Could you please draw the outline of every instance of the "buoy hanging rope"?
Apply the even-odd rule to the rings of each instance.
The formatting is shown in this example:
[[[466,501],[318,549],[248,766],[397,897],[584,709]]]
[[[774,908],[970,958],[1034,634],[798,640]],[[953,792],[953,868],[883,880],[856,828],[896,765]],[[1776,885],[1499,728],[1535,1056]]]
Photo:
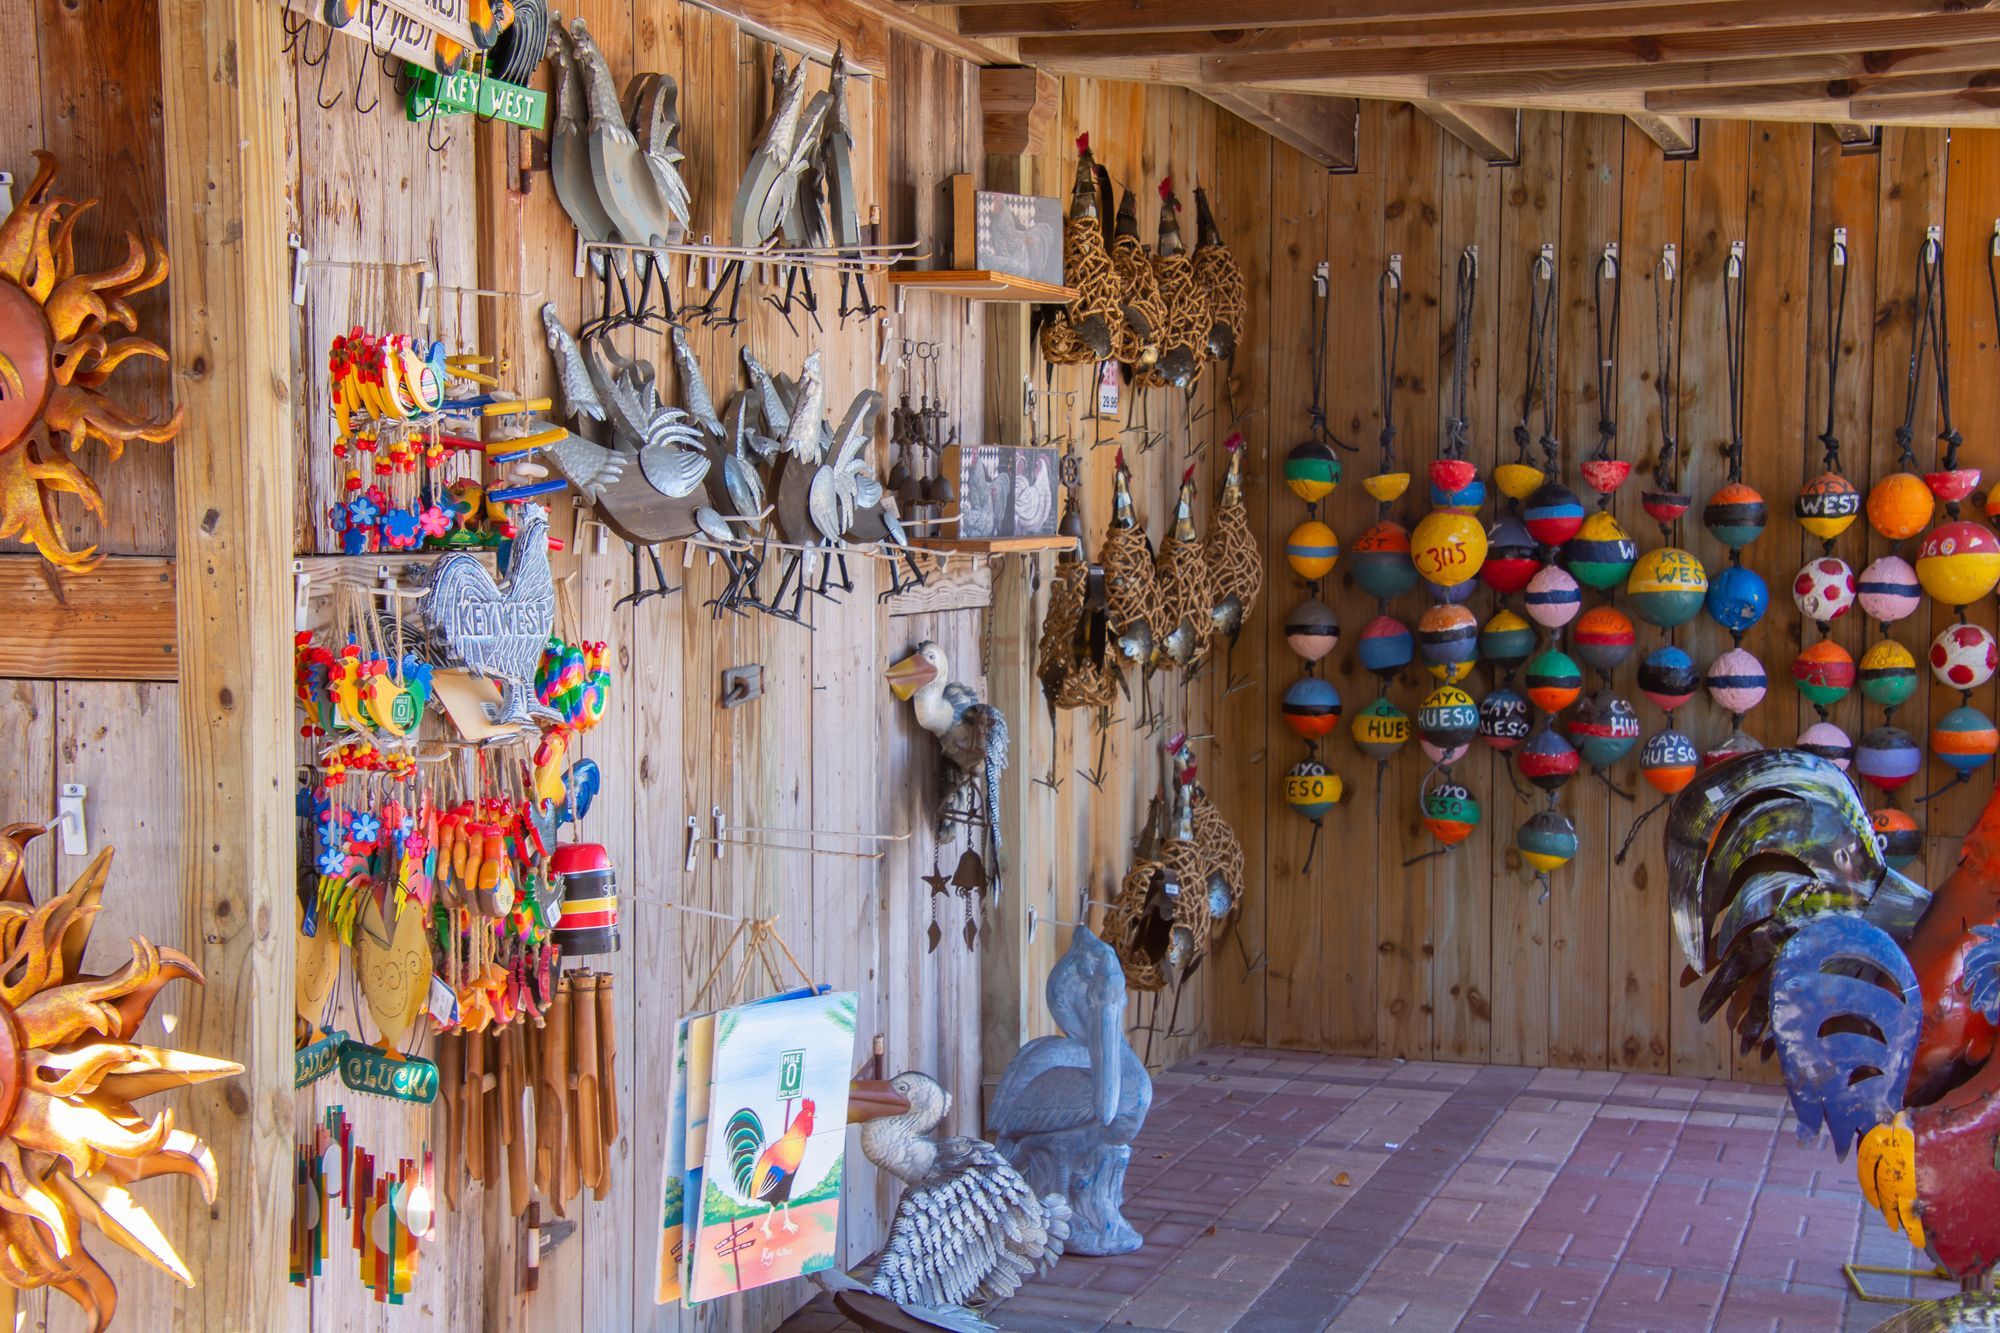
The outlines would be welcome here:
[[[1544,249],[1531,262],[1528,323],[1524,381],[1519,418],[1512,431],[1516,447],[1515,466],[1533,471],[1532,454],[1533,438],[1530,422],[1540,388],[1540,379],[1543,366],[1542,343],[1546,339],[1550,312],[1553,305],[1553,268]],[[1521,486],[1519,495],[1510,494],[1511,508],[1518,512],[1519,503],[1538,482],[1530,481]]]
[[[1655,288],[1656,368],[1655,384],[1659,401],[1660,447],[1653,474],[1656,490],[1647,507],[1660,524],[1664,541],[1673,544],[1680,514],[1687,508],[1687,500],[1679,491],[1679,466],[1681,409],[1678,382],[1681,317],[1681,289],[1678,284],[1677,253],[1673,245],[1664,246],[1657,266]]]
[[[1729,397],[1730,439],[1727,449],[1729,463],[1728,480],[1733,483],[1742,482],[1743,445],[1744,369],[1747,309],[1743,242],[1732,243],[1724,274],[1724,308]],[[1739,560],[1738,548],[1731,547],[1732,564]]]
[[[1935,237],[1928,238],[1921,253],[1920,266],[1924,289],[1925,332],[1932,344],[1936,374],[1936,391],[1939,414],[1938,438],[1944,445],[1941,470],[1948,473],[1956,470],[1962,436],[1955,426],[1951,413],[1946,300],[1946,292],[1943,280],[1941,245]],[[1948,516],[1955,521],[1959,514],[1959,500],[1950,498],[1945,505]]]
[[[1921,470],[1913,451],[1914,428],[1932,314],[1930,307],[1932,296],[1931,274],[1933,266],[1931,260],[1935,239],[1927,237],[1920,247],[1917,265],[1917,274],[1920,302],[1912,339],[1908,375],[1905,418],[1894,433],[1899,449],[1898,465],[1903,470],[1915,473]]]
[[[1474,304],[1477,275],[1477,250],[1468,246],[1459,256],[1456,278],[1456,316],[1451,409],[1442,457],[1455,460],[1464,459],[1469,448],[1467,398]]]
[[[1330,320],[1330,282],[1316,281],[1314,285],[1312,327],[1309,331],[1311,346],[1311,385],[1312,399],[1309,413],[1311,428],[1315,437],[1349,452],[1358,452],[1357,447],[1341,440],[1330,430],[1326,414],[1324,391]]]
[[[1541,430],[1539,442],[1543,452],[1546,479],[1552,482],[1560,480],[1560,446],[1556,434],[1555,416],[1556,350],[1549,328],[1556,299],[1554,265],[1544,255],[1538,258],[1537,273],[1546,270],[1547,280],[1543,302],[1538,318],[1531,306],[1530,323],[1539,327],[1533,344],[1541,364],[1537,373],[1541,398]]]
[[[1819,438],[1824,448],[1824,467],[1827,472],[1842,473],[1840,442],[1835,432],[1838,379],[1849,278],[1848,251],[1843,241],[1836,239],[1829,249],[1827,260],[1827,313],[1826,426]],[[1833,543],[1829,538],[1824,545],[1830,555]],[[1834,280],[1837,272],[1839,280],[1837,289]]]
[[[1382,427],[1379,435],[1381,475],[1396,473],[1394,445],[1397,429],[1394,423],[1393,393],[1402,319],[1402,279],[1396,266],[1385,267],[1378,281],[1378,342],[1380,397]],[[1378,514],[1386,518],[1389,503],[1378,500]]]
[[[1599,439],[1592,459],[1601,463],[1612,460],[1617,430],[1617,356],[1622,278],[1615,243],[1607,245],[1595,270],[1593,296],[1599,418]],[[1609,506],[1612,489],[1600,489],[1597,503],[1601,510]],[[1609,315],[1606,310],[1607,288],[1609,299]]]

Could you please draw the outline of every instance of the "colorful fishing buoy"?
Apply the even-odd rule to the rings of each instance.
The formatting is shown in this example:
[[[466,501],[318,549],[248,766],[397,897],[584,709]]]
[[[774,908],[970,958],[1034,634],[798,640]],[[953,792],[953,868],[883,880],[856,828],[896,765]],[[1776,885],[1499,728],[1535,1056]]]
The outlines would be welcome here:
[[[1753,570],[1732,563],[1719,570],[1711,582],[1704,602],[1708,615],[1737,641],[1762,618],[1768,606],[1768,591],[1763,579]]]
[[[1388,615],[1379,615],[1363,627],[1356,653],[1363,668],[1386,681],[1395,677],[1411,662],[1415,650],[1410,629],[1400,621]]]
[[[1285,629],[1287,643],[1293,652],[1309,663],[1316,663],[1336,648],[1340,638],[1339,620],[1333,610],[1318,600],[1309,598],[1296,606],[1287,617]]]
[[[1573,539],[1568,543],[1565,554],[1567,568],[1578,581],[1598,591],[1609,591],[1625,581],[1635,565],[1638,555],[1636,544],[1609,510],[1597,510],[1588,516]]]
[[[1929,663],[1934,676],[1940,682],[1954,689],[1965,691],[1976,689],[1991,679],[2000,663],[2000,648],[1991,632],[1978,624],[1961,623],[1948,626],[1935,637],[1930,650]]]
[[[1284,788],[1285,804],[1296,813],[1317,823],[1339,802],[1343,794],[1343,784],[1338,775],[1330,773],[1319,762],[1307,760],[1293,766],[1287,773]]]
[[[1627,592],[1634,613],[1649,624],[1659,628],[1670,629],[1686,623],[1702,610],[1709,587],[1708,575],[1700,560],[1691,553],[1676,547],[1661,547],[1646,552],[1635,564],[1627,580]]]
[[[1822,633],[1828,632],[1831,623],[1846,615],[1857,601],[1857,586],[1854,574],[1847,562],[1834,557],[1823,557],[1810,562],[1800,570],[1794,581],[1793,592],[1795,604],[1802,615],[1815,622]]]
[[[1411,591],[1420,578],[1411,557],[1411,546],[1408,533],[1401,525],[1389,520],[1382,520],[1371,526],[1355,540],[1351,553],[1351,570],[1354,581],[1370,596],[1384,602],[1391,601]]]
[[[1294,682],[1286,691],[1281,704],[1281,710],[1287,724],[1296,735],[1315,742],[1329,735],[1339,726],[1342,714],[1342,701],[1334,684],[1316,676],[1305,676]]]
[[[1731,481],[1719,489],[1704,506],[1703,525],[1718,542],[1734,551],[1748,545],[1761,534],[1766,524],[1766,507],[1762,495],[1742,481]]]
[[[1706,678],[1708,692],[1717,705],[1734,717],[1740,718],[1761,703],[1767,691],[1767,677],[1761,662],[1748,650],[1737,648],[1722,654],[1709,667]]]
[[[1283,470],[1284,481],[1291,491],[1307,504],[1316,504],[1335,489],[1341,478],[1342,467],[1335,450],[1327,443],[1314,438],[1294,446],[1288,453]]]
[[[1587,458],[1580,463],[1579,470],[1587,486],[1600,495],[1609,496],[1625,483],[1630,474],[1632,465],[1628,460],[1608,458]]]
[[[1566,784],[1578,771],[1581,763],[1580,757],[1571,742],[1555,727],[1544,727],[1535,731],[1521,747],[1516,760],[1521,776],[1542,790],[1553,793]]]
[[[1522,591],[1542,565],[1537,544],[1517,515],[1508,514],[1497,519],[1487,532],[1487,554],[1480,570],[1480,579],[1488,587],[1504,597]]]
[[[1856,664],[1846,649],[1830,638],[1808,646],[1795,658],[1791,670],[1793,681],[1801,695],[1817,709],[1822,711],[1844,697],[1854,686],[1857,676]]]
[[[1640,691],[1664,712],[1671,714],[1690,701],[1700,684],[1700,676],[1690,655],[1678,646],[1669,644],[1651,650],[1641,662],[1637,675]]]
[[[1692,496],[1679,490],[1657,487],[1642,492],[1641,503],[1645,512],[1657,522],[1664,532],[1671,531],[1672,527],[1691,508]]]
[[[1711,767],[1743,754],[1756,753],[1766,748],[1759,741],[1736,728],[1720,744],[1703,754],[1703,766]]]
[[[1503,752],[1511,750],[1527,738],[1532,728],[1528,701],[1511,688],[1501,686],[1488,694],[1479,703],[1479,734],[1493,749]]]
[[[1487,542],[1485,530],[1477,519],[1466,513],[1446,510],[1434,510],[1419,521],[1410,538],[1412,560],[1420,577],[1433,584],[1445,587],[1454,587],[1466,584],[1477,575],[1486,558]]]
[[[1969,706],[1960,706],[1944,714],[1933,726],[1930,737],[1931,751],[1962,779],[1991,762],[2000,748],[2000,731],[1996,731],[1994,723],[1978,710]]]
[[[1526,670],[1526,693],[1536,707],[1548,713],[1556,713],[1574,703],[1581,692],[1582,682],[1581,672],[1576,662],[1559,649],[1550,646],[1538,654],[1528,663]]]
[[[1956,608],[1970,605],[1989,594],[2000,581],[2000,541],[1990,529],[1975,521],[1959,519],[1942,523],[1925,535],[1914,568],[1924,591],[1937,601]]]
[[[1978,486],[1981,474],[1979,468],[1952,468],[1923,474],[1924,483],[1938,502],[1954,506],[1971,495]]]
[[[1480,824],[1482,817],[1481,807],[1468,788],[1456,782],[1443,782],[1425,793],[1422,800],[1422,821],[1432,836],[1448,848],[1464,841]]]
[[[1476,512],[1485,501],[1485,487],[1474,464],[1465,459],[1441,458],[1432,461],[1428,466],[1431,505],[1436,509],[1449,513],[1468,514]]]
[[[1884,792],[1892,791],[1910,781],[1922,767],[1922,752],[1907,733],[1890,724],[1871,728],[1861,737],[1856,749],[1853,771]]]
[[[1679,731],[1670,729],[1658,732],[1648,739],[1641,752],[1640,767],[1642,776],[1649,785],[1663,794],[1672,795],[1684,789],[1694,777],[1699,767],[1700,757],[1691,739]]]
[[[1578,839],[1573,823],[1557,809],[1545,809],[1534,814],[1518,828],[1515,841],[1523,860],[1543,878],[1570,862],[1578,851]]]
[[[1333,570],[1341,553],[1338,539],[1330,527],[1316,519],[1307,519],[1294,528],[1287,540],[1286,555],[1291,568],[1301,578],[1311,582],[1323,579]]]
[[[1615,694],[1600,692],[1585,700],[1582,706],[1566,723],[1567,737],[1576,747],[1583,761],[1600,772],[1622,760],[1639,743],[1641,728],[1636,712],[1630,702]]]
[[[1924,850],[1921,830],[1911,815],[1895,807],[1885,807],[1870,812],[1870,824],[1884,859],[1891,868],[1901,870],[1912,862]]]
[[[1434,603],[1446,603],[1456,605],[1467,603],[1479,585],[1475,580],[1468,580],[1450,585],[1434,583],[1428,580],[1422,580],[1422,586]]]
[[[1517,503],[1526,501],[1540,489],[1546,476],[1542,469],[1527,463],[1517,461],[1499,464],[1494,473],[1496,485],[1505,497]]]
[[[1794,500],[1794,516],[1808,532],[1827,543],[1839,537],[1860,515],[1863,505],[1862,497],[1853,483],[1840,473],[1829,470],[1802,486]]]
[[[1865,507],[1870,526],[1879,534],[1893,543],[1916,535],[1930,524],[1935,504],[1933,493],[1916,474],[1901,470],[1877,481],[1870,490]]]
[[[1524,522],[1530,534],[1546,549],[1560,548],[1579,532],[1584,525],[1585,509],[1581,502],[1570,489],[1556,481],[1546,481],[1528,498],[1524,510]]]
[[[1433,763],[1441,767],[1448,767],[1462,757],[1478,732],[1479,714],[1477,705],[1469,694],[1455,685],[1445,684],[1432,691],[1419,708],[1416,723],[1422,747]]]
[[[1479,625],[1472,611],[1463,605],[1441,604],[1428,608],[1420,618],[1417,633],[1419,650],[1427,670],[1440,681],[1451,685],[1463,680],[1471,671],[1477,657]]]
[[[1908,649],[1897,641],[1884,639],[1871,645],[1864,653],[1857,672],[1859,687],[1864,697],[1887,710],[1892,710],[1909,700],[1917,688],[1918,680],[1915,659]]]
[[[1576,622],[1571,636],[1576,654],[1584,665],[1607,676],[1629,657],[1636,644],[1636,633],[1630,618],[1615,606],[1603,605],[1586,610]]]
[[[1530,581],[1524,599],[1529,617],[1544,629],[1554,631],[1568,624],[1580,611],[1582,598],[1580,588],[1575,578],[1559,566],[1549,565],[1540,570]]]
[[[1798,747],[1833,763],[1844,772],[1850,767],[1856,752],[1855,744],[1844,730],[1830,721],[1819,721],[1807,727],[1798,738]]]
[[[1370,496],[1383,505],[1391,504],[1406,492],[1410,481],[1410,473],[1402,471],[1376,473],[1363,479],[1363,485]]]
[[[1537,639],[1534,629],[1522,616],[1503,606],[1487,621],[1480,634],[1478,647],[1481,658],[1508,674],[1523,664],[1534,651]]]
[[[1385,697],[1379,697],[1358,711],[1351,726],[1351,735],[1362,752],[1384,763],[1408,741],[1411,729],[1410,718]]]
[[[1908,562],[1892,553],[1877,558],[1864,569],[1857,582],[1857,598],[1863,613],[1884,627],[1913,615],[1921,604],[1922,588],[1915,571]]]

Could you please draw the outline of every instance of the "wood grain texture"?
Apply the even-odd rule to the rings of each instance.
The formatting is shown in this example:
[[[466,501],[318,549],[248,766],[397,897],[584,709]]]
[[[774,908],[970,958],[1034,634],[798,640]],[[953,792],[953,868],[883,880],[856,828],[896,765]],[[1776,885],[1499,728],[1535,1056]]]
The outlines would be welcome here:
[[[147,557],[111,557],[89,574],[59,576],[37,556],[0,556],[0,605],[8,609],[8,633],[0,645],[0,677],[24,677],[171,681],[176,677],[174,568],[172,560]]]

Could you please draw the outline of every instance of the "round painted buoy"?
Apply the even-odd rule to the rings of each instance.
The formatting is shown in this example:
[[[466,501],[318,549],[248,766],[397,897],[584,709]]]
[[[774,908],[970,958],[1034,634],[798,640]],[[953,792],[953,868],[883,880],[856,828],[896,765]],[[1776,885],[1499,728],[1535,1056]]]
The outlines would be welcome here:
[[[1462,605],[1442,604],[1429,607],[1420,618],[1417,631],[1418,646],[1425,665],[1433,676],[1448,684],[1454,684],[1470,673],[1476,659],[1479,626],[1473,611]]]
[[[1649,489],[1642,492],[1641,501],[1643,509],[1666,531],[1686,513],[1691,506],[1691,496],[1684,492]]]
[[[1550,713],[1558,712],[1575,702],[1581,691],[1582,681],[1581,672],[1576,662],[1558,648],[1550,647],[1537,654],[1528,664],[1526,670],[1526,693],[1537,708]]]
[[[1637,545],[1610,511],[1599,510],[1590,514],[1565,549],[1566,566],[1578,581],[1599,591],[1608,591],[1625,581],[1637,561]]]
[[[1839,473],[1828,471],[1806,483],[1794,498],[1794,515],[1808,532],[1824,541],[1831,541],[1843,533],[1862,512],[1862,496],[1852,482]]]
[[[1524,521],[1529,532],[1545,548],[1559,548],[1577,534],[1584,524],[1585,513],[1583,505],[1573,492],[1559,482],[1546,481],[1528,498],[1524,511]]]
[[[1929,663],[1936,680],[1956,690],[1975,690],[1991,679],[2000,663],[2000,648],[1991,632],[1979,625],[1963,623],[1948,626],[1935,637],[1929,653]]]
[[[1908,562],[1892,553],[1877,558],[1864,569],[1857,582],[1857,598],[1863,613],[1884,626],[1899,621],[1913,614],[1921,604],[1922,589],[1914,570]]]
[[[1670,729],[1658,732],[1648,738],[1641,752],[1640,764],[1641,774],[1650,786],[1663,794],[1672,795],[1684,789],[1693,778],[1699,766],[1700,758],[1691,739],[1679,731]]]
[[[1959,468],[1948,470],[1923,473],[1923,481],[1936,500],[1942,503],[1952,503],[1962,501],[1972,494],[1979,484],[1981,473],[1978,468]]]
[[[1768,606],[1768,592],[1763,579],[1755,571],[1739,565],[1726,565],[1712,578],[1705,600],[1705,607],[1710,618],[1733,635],[1740,636],[1754,626],[1763,616]]]
[[[1608,675],[1627,659],[1635,647],[1636,637],[1634,626],[1626,614],[1614,606],[1602,605],[1585,610],[1575,623],[1572,639],[1576,655],[1585,666]]]
[[[1593,491],[1602,495],[1611,495],[1629,478],[1632,466],[1629,461],[1611,457],[1585,459],[1580,465],[1579,471],[1587,486]]]
[[[1929,525],[1934,508],[1934,495],[1921,479],[1911,472],[1897,472],[1878,480],[1870,490],[1866,503],[1866,512],[1870,525],[1878,534],[1891,541],[1901,541],[1916,535]]]
[[[1922,762],[1921,750],[1908,734],[1897,727],[1884,725],[1869,730],[1861,737],[1856,749],[1853,771],[1882,791],[1892,791],[1906,783],[1920,770]]]
[[[1332,491],[1341,479],[1342,467],[1335,450],[1323,441],[1309,440],[1291,447],[1283,468],[1284,481],[1292,492],[1307,503],[1316,503]]]
[[[1343,794],[1343,784],[1338,775],[1330,773],[1319,762],[1307,760],[1293,766],[1286,775],[1284,787],[1285,804],[1296,813],[1310,820],[1319,821],[1338,803]]]
[[[1355,583],[1370,596],[1382,601],[1389,601],[1408,593],[1416,586],[1419,576],[1411,559],[1408,532],[1394,521],[1382,520],[1371,526],[1354,541],[1350,555],[1351,570]]]
[[[1649,624],[1661,628],[1674,628],[1691,620],[1702,608],[1709,586],[1708,576],[1700,560],[1689,552],[1677,547],[1661,547],[1646,552],[1635,564],[1627,580],[1627,592],[1634,613]]]
[[[2000,580],[2000,539],[1981,523],[1961,519],[1940,524],[1925,535],[1914,567],[1925,592],[1937,601],[1952,607],[1970,606],[1991,592]]]
[[[1557,809],[1544,809],[1533,814],[1517,831],[1515,842],[1523,860],[1535,871],[1545,875],[1559,869],[1573,859],[1578,849],[1578,839],[1574,826],[1568,818]]]
[[[1872,702],[1886,709],[1894,709],[1909,700],[1917,688],[1918,680],[1915,659],[1908,649],[1897,641],[1884,639],[1872,644],[1865,652],[1859,664],[1857,676],[1862,694]]]
[[[1885,807],[1870,812],[1870,822],[1884,859],[1892,869],[1902,870],[1924,850],[1921,830],[1911,815],[1894,807]]]
[[[1629,701],[1608,692],[1601,692],[1590,697],[1566,723],[1567,736],[1577,748],[1583,761],[1596,770],[1604,770],[1619,762],[1639,743],[1641,728],[1636,712]]]
[[[1364,488],[1373,499],[1383,504],[1393,503],[1407,491],[1410,479],[1409,472],[1376,473],[1362,480]]]
[[[1559,566],[1549,565],[1540,570],[1530,581],[1524,598],[1529,617],[1544,629],[1555,630],[1569,623],[1581,610],[1581,591],[1574,577]]]
[[[1416,721],[1417,730],[1425,752],[1436,765],[1447,766],[1462,757],[1477,733],[1479,720],[1478,707],[1470,695],[1455,685],[1445,684],[1433,690],[1420,706]]]
[[[1503,686],[1492,691],[1481,700],[1479,707],[1479,734],[1493,749],[1504,752],[1513,749],[1530,735],[1531,721],[1528,701],[1514,690]]]
[[[1848,769],[1855,755],[1855,744],[1843,729],[1830,721],[1821,721],[1808,726],[1798,738],[1798,747],[1834,763],[1844,772]]]
[[[1435,509],[1419,521],[1410,538],[1411,556],[1420,576],[1431,583],[1449,587],[1463,584],[1476,576],[1486,557],[1487,545],[1485,530],[1477,519],[1466,513]]]
[[[1357,652],[1360,663],[1364,669],[1386,680],[1397,675],[1411,662],[1414,650],[1412,635],[1408,627],[1393,617],[1381,614],[1369,622],[1361,632]]]
[[[1690,655],[1676,645],[1663,645],[1648,652],[1638,668],[1637,678],[1641,692],[1664,712],[1673,713],[1689,701],[1700,684],[1700,676]]]
[[[1448,847],[1464,841],[1482,821],[1481,807],[1467,787],[1454,782],[1444,782],[1424,794],[1422,802],[1423,822],[1434,838]]]
[[[1857,676],[1856,664],[1846,649],[1830,638],[1810,645],[1796,656],[1791,668],[1793,681],[1800,694],[1817,708],[1826,708],[1845,696],[1854,686]]]
[[[1934,723],[1930,737],[1931,751],[1956,773],[1969,774],[1991,762],[2000,746],[2000,731],[1996,731],[1994,723],[1978,710],[1969,706],[1960,706],[1949,711]]]
[[[1423,588],[1433,602],[1460,605],[1467,603],[1479,586],[1476,581],[1469,579],[1456,584],[1446,585],[1434,583],[1428,580],[1421,580]]]
[[[1317,676],[1306,676],[1295,681],[1284,693],[1281,709],[1287,724],[1295,734],[1309,740],[1319,740],[1329,735],[1338,727],[1342,713],[1341,698],[1333,684]]]
[[[1716,491],[1704,507],[1703,524],[1715,539],[1723,545],[1732,549],[1739,549],[1752,543],[1763,531],[1766,521],[1766,505],[1760,493],[1742,482],[1729,482]]]
[[[1853,571],[1845,561],[1832,557],[1823,557],[1811,561],[1800,570],[1794,580],[1793,593],[1795,604],[1803,616],[1814,621],[1824,632],[1831,623],[1846,615],[1856,602],[1857,586]]]
[[[1762,743],[1737,728],[1730,733],[1719,745],[1703,754],[1703,766],[1710,767],[1740,755],[1758,752],[1765,748]]]
[[[1410,718],[1385,697],[1378,697],[1357,712],[1350,730],[1355,743],[1365,753],[1378,760],[1386,760],[1399,750],[1410,738]]]
[[[1503,596],[1521,592],[1541,566],[1538,546],[1518,516],[1507,514],[1497,519],[1487,531],[1487,554],[1480,571],[1480,579],[1488,587]]]
[[[1576,774],[1582,760],[1569,740],[1558,730],[1550,726],[1535,730],[1517,752],[1517,765],[1521,775],[1536,786],[1546,791],[1557,791]]]
[[[1340,632],[1338,617],[1332,609],[1317,599],[1308,598],[1297,605],[1288,615],[1285,630],[1288,647],[1307,662],[1317,662],[1338,647]]]
[[[1761,662],[1748,650],[1737,648],[1720,655],[1710,666],[1706,676],[1707,689],[1714,702],[1725,711],[1739,717],[1751,711],[1764,698],[1767,688],[1767,677]]]
[[[1510,672],[1524,663],[1533,652],[1537,641],[1534,629],[1522,616],[1503,606],[1487,621],[1480,634],[1478,645],[1480,657],[1503,672]]]
[[[1293,529],[1287,541],[1286,554],[1290,566],[1300,578],[1310,581],[1321,580],[1332,571],[1340,557],[1340,545],[1332,529],[1316,519],[1308,519]]]
[[[1498,465],[1494,473],[1496,485],[1504,496],[1518,503],[1527,500],[1543,483],[1546,474],[1539,468],[1522,462],[1511,462]]]
[[[1474,464],[1464,459],[1437,459],[1428,465],[1431,504],[1435,509],[1464,514],[1476,512],[1485,501],[1485,487]]]

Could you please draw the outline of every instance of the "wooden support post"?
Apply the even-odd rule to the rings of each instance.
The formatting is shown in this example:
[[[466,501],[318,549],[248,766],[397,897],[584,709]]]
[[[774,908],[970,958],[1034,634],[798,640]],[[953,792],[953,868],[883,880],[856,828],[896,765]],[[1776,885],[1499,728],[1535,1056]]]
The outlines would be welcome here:
[[[1040,155],[1049,151],[1048,136],[1061,100],[1058,80],[1049,72],[1025,66],[983,67],[979,72],[980,90],[986,153],[998,156]]]
[[[1691,117],[1635,112],[1628,114],[1628,120],[1662,149],[1668,156],[1688,156],[1697,148],[1697,122]]]
[[[286,255],[281,7],[266,0],[163,0],[160,6],[174,391],[187,416],[175,444],[181,810],[179,879],[187,934],[177,940],[207,975],[206,990],[184,993],[176,1045],[243,1063],[241,1076],[188,1090],[176,1119],[208,1139],[223,1181],[212,1209],[193,1188],[176,1191],[172,1236],[199,1285],[175,1290],[173,1328],[264,1331],[285,1325],[292,1144],[293,850],[290,564],[294,491]],[[139,1322],[165,1326],[166,1311],[139,1312]]]

